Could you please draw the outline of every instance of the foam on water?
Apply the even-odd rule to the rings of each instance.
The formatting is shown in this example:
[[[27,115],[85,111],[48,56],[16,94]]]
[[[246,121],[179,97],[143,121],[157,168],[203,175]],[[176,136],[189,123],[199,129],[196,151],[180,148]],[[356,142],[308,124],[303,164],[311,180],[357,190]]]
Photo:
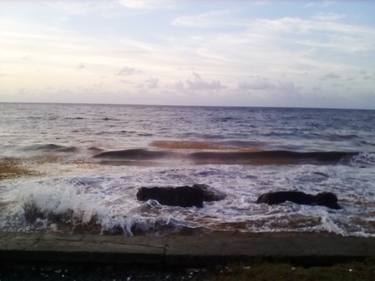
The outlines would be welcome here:
[[[374,174],[370,168],[363,168],[355,171],[349,166],[316,166],[312,165],[255,167],[218,165],[206,166],[172,167],[115,167],[111,166],[90,170],[77,170],[61,177],[47,176],[41,178],[23,179],[7,182],[2,192],[4,201],[12,202],[3,207],[1,218],[3,229],[30,230],[30,226],[25,222],[23,205],[32,202],[44,212],[59,215],[72,211],[75,218],[81,223],[88,223],[94,218],[104,232],[110,232],[119,227],[127,234],[172,230],[187,227],[193,228],[200,227],[216,230],[220,229],[258,232],[269,231],[325,231],[345,235],[375,236],[375,226],[362,219],[375,214]],[[153,201],[143,203],[136,200],[137,187],[146,186],[164,186],[192,184],[194,183],[206,184],[226,194],[226,198],[222,201],[206,202],[203,208],[184,208],[163,206]],[[287,202],[277,206],[254,203],[261,193],[279,190],[298,190],[310,193],[329,191],[337,194],[343,210],[332,210],[319,206],[302,206]],[[48,227],[48,223],[39,227]],[[368,179],[363,183],[362,178]]]
[[[357,155],[356,155],[351,159],[350,164],[357,167],[370,167],[375,165],[375,153],[363,152],[362,152]]]
[[[164,232],[188,227],[193,228],[201,227],[214,230],[265,231],[327,231],[342,235],[375,236],[375,224],[373,218],[375,214],[375,155],[374,151],[375,127],[375,111],[294,109],[176,107],[77,105],[0,105],[0,120],[1,130],[0,158],[11,157],[21,162],[35,174],[0,181],[0,230],[37,231],[45,229],[60,231],[65,229],[52,221],[65,213],[80,224],[85,223],[92,227],[100,226],[100,231],[109,233],[119,231],[128,235],[146,232]],[[135,197],[138,187],[190,185],[205,184],[228,195],[224,200],[205,203],[203,208],[186,208],[162,206],[156,202],[138,202]],[[308,193],[333,192],[338,196],[342,210],[332,210],[319,206],[301,206],[287,202],[277,206],[254,203],[263,192],[298,190]],[[160,156],[161,149],[168,151],[168,161],[161,163],[152,162],[132,163],[92,157],[110,151],[126,151],[122,154],[129,157],[129,151],[142,152],[144,158],[154,160]],[[262,159],[272,151],[289,151],[273,162],[269,161],[260,166],[256,163],[245,165],[247,161],[237,162],[238,157],[255,157],[252,152],[262,151]],[[37,207],[43,214],[51,214],[33,223],[25,222],[24,204]],[[321,161],[321,155],[335,155],[328,152],[340,152],[339,156],[332,161]],[[194,154],[200,161],[192,161]]]

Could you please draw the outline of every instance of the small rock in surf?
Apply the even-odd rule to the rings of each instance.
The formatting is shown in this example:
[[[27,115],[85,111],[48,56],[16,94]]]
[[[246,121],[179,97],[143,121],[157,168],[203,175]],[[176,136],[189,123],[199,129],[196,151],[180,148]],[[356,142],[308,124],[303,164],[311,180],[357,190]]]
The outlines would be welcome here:
[[[137,195],[137,199],[140,201],[146,201],[152,199],[157,201],[161,204],[170,206],[191,207],[195,206],[200,208],[203,207],[203,201],[216,201],[224,199],[225,195],[216,192],[208,189],[208,186],[204,185],[196,184],[192,186],[166,187],[149,187],[151,188],[142,187],[138,190]]]
[[[316,205],[325,206],[329,208],[336,209],[342,209],[338,204],[338,200],[336,195],[332,193],[328,192],[319,193],[315,195],[307,194],[302,192],[296,191],[281,191],[279,192],[272,192],[263,194],[257,199],[256,203],[265,203],[271,205],[280,204],[288,201],[299,204],[310,205]]]

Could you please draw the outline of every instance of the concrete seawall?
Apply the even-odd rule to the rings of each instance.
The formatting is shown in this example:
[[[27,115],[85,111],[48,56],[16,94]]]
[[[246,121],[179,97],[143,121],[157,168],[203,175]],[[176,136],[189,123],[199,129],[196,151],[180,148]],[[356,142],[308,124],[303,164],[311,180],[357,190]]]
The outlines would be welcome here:
[[[166,236],[146,236],[126,237],[118,235],[113,236],[107,235],[31,233],[5,233],[0,233],[0,261],[45,261],[68,262],[108,262],[131,263],[166,264],[207,263],[218,261],[237,260],[252,258],[272,257],[277,258],[325,258],[336,257],[340,258],[349,257],[375,257],[375,238],[344,237],[326,233],[241,233],[225,232],[203,233],[188,235],[177,234]]]

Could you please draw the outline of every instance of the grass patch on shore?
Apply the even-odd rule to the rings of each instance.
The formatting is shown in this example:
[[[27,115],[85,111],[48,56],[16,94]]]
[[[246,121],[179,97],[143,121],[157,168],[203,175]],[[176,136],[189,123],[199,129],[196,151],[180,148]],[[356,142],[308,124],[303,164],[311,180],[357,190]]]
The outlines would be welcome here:
[[[262,262],[243,265],[234,265],[225,267],[219,271],[211,275],[206,281],[275,281],[333,281],[374,281],[375,273],[375,260],[366,260],[361,262],[353,262],[330,265],[331,266],[311,266],[307,267],[285,263],[280,263]]]
[[[17,177],[29,175],[34,175],[35,173],[30,170],[26,168],[16,161],[12,160],[0,160],[0,180],[15,178]]]

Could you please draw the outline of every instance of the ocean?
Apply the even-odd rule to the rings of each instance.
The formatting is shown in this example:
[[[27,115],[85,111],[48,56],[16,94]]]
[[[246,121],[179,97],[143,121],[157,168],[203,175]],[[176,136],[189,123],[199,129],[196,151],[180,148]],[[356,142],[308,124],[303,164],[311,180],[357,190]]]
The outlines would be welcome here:
[[[122,233],[127,236],[144,234],[151,235],[190,230],[260,232],[329,232],[347,236],[375,236],[375,111],[362,110],[278,108],[150,106],[134,105],[37,104],[4,104],[0,105],[0,161],[16,163],[31,172],[0,180],[0,231],[38,231],[89,231],[101,233]],[[153,200],[142,202],[137,200],[136,193],[140,187],[166,187],[203,184],[226,196],[223,200],[204,203],[203,208],[164,206]],[[288,202],[277,205],[256,204],[256,200],[264,192],[296,190],[308,193],[331,192],[337,195],[341,209],[337,210],[321,206],[300,205]],[[31,221],[26,218],[31,214],[37,218]]]

